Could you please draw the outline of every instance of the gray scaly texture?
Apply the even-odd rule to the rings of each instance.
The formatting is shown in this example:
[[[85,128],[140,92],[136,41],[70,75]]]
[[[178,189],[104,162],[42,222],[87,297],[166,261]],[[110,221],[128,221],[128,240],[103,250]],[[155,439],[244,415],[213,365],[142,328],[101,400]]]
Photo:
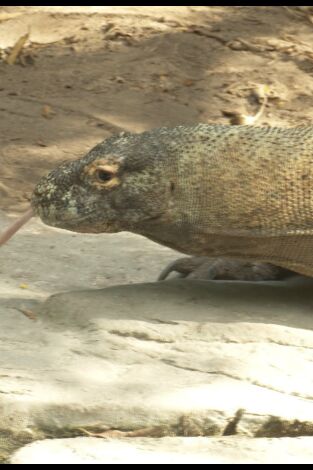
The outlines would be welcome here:
[[[313,272],[313,127],[285,128],[260,128],[248,126],[199,125],[189,127],[162,128],[139,134],[124,133],[114,136],[99,144],[81,159],[61,165],[40,181],[34,191],[32,201],[34,210],[46,224],[78,232],[108,232],[129,231],[143,235],[159,243],[190,255],[216,257],[267,262],[311,276]]]

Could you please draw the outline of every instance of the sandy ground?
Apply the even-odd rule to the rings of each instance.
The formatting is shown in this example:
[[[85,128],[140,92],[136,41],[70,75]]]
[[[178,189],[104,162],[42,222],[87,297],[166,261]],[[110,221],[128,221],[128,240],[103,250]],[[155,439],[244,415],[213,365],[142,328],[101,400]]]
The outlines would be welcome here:
[[[90,147],[117,131],[124,130],[137,132],[164,125],[191,124],[199,122],[229,123],[229,119],[223,115],[224,111],[239,111],[253,115],[260,108],[254,88],[259,85],[267,85],[269,100],[265,112],[257,124],[290,126],[312,122],[313,81],[312,12],[311,8],[261,7],[0,7],[0,187],[1,209],[13,213],[26,209],[33,186],[40,177],[61,161],[82,156]],[[8,65],[6,61],[13,45],[25,34],[29,35],[21,54],[13,65]]]

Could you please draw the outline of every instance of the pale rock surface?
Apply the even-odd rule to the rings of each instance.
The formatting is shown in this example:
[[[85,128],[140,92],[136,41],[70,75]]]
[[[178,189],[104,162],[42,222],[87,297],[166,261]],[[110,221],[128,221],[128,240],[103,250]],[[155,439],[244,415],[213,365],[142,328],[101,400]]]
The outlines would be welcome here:
[[[16,452],[11,459],[11,464],[154,464],[313,464],[313,451],[311,438],[252,439],[239,437],[217,438],[198,438],[166,437],[161,439],[142,438],[115,440],[104,440],[92,438],[58,439],[41,441],[29,445]]]
[[[13,450],[28,442],[47,437],[72,437],[84,433],[82,428],[92,431],[115,429],[128,431],[146,428],[148,437],[158,428],[161,436],[219,436],[232,434],[253,437],[313,436],[313,430],[313,311],[312,280],[257,284],[174,280],[162,283],[144,282],[153,280],[164,263],[176,257],[175,253],[134,235],[122,234],[115,236],[80,236],[42,226],[34,220],[1,250],[0,295],[1,328],[0,339],[0,461],[6,461]],[[161,455],[173,452],[178,460],[179,441],[147,440]],[[207,459],[206,448],[218,441],[189,441],[195,448],[205,442],[203,458]],[[105,442],[87,438],[88,446],[95,442],[95,460]],[[116,283],[122,271],[125,283],[138,282],[134,284],[98,288]],[[293,439],[308,449],[313,448],[312,437],[303,440]],[[114,457],[118,444],[114,442],[108,452],[108,460]],[[285,458],[285,450],[277,444],[278,458]],[[27,318],[22,312],[36,314],[37,322]],[[294,448],[294,455],[302,458],[303,452]],[[176,449],[168,447],[168,442],[177,442]],[[137,460],[141,458],[136,449],[131,451]],[[77,459],[85,459],[83,448]],[[219,459],[218,446],[212,455]]]

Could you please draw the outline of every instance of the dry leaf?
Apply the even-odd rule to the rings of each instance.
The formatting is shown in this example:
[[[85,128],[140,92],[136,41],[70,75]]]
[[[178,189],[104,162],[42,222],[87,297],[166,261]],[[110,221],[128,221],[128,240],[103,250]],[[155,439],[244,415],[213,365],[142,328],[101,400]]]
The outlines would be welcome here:
[[[113,31],[106,34],[105,39],[110,40],[114,40],[120,38],[131,38],[132,36],[132,35],[124,31],[120,30],[113,30]]]
[[[253,125],[255,121],[255,117],[251,115],[247,115],[239,112],[223,110],[222,113],[225,117],[229,118],[230,124],[233,125]]]
[[[50,119],[56,114],[54,110],[48,105],[44,105],[41,112],[42,116],[47,119]]]
[[[119,83],[124,83],[125,81],[125,79],[124,78],[120,76],[116,76],[115,79],[116,82]]]
[[[102,32],[105,33],[112,29],[115,25],[114,23],[110,22],[108,23],[102,27]]]
[[[190,79],[186,79],[183,81],[183,85],[185,86],[189,86],[188,87],[193,85],[194,84],[194,80]]]
[[[65,37],[63,40],[65,44],[74,44],[78,42],[80,40],[75,36],[68,36],[70,37]]]
[[[222,111],[223,115],[229,118],[232,125],[254,125],[256,122],[262,115],[264,111],[265,107],[267,103],[267,96],[265,95],[262,103],[259,110],[258,111],[255,115],[247,115],[242,113],[229,111]]]
[[[21,311],[20,312],[28,318],[34,321],[37,321],[37,315],[36,317],[35,313],[28,309],[21,308],[17,310]]]
[[[262,116],[263,113],[268,100],[268,96],[270,93],[270,89],[268,85],[260,84],[254,84],[252,91],[260,103],[260,107],[258,111],[255,115],[250,115],[242,113],[235,111],[227,111],[229,110],[222,111],[223,115],[229,118],[231,125],[254,125],[258,119]],[[248,89],[252,90],[249,86]]]
[[[268,85],[260,84],[256,84],[255,88],[253,90],[254,95],[256,96],[259,102],[263,102],[264,99],[269,96],[270,90],[270,89]]]
[[[41,147],[48,147],[48,145],[41,140],[39,138],[36,142],[37,145]]]
[[[29,38],[29,33],[27,33],[19,38],[12,48],[11,51],[5,60],[7,64],[12,65],[14,65],[23,48],[25,44]]]

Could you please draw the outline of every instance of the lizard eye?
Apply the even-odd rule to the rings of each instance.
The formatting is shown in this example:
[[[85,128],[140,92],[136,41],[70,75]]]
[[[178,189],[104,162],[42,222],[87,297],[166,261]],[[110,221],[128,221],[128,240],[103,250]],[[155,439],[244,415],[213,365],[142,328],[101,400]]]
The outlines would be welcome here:
[[[105,160],[96,160],[90,164],[85,167],[84,172],[88,178],[91,184],[95,186],[95,188],[100,189],[112,189],[120,184],[120,180],[118,174],[119,167],[117,164],[109,162],[109,163]]]
[[[113,173],[107,170],[101,169],[97,169],[96,174],[97,177],[99,181],[103,182],[107,182],[111,180],[113,177]]]

